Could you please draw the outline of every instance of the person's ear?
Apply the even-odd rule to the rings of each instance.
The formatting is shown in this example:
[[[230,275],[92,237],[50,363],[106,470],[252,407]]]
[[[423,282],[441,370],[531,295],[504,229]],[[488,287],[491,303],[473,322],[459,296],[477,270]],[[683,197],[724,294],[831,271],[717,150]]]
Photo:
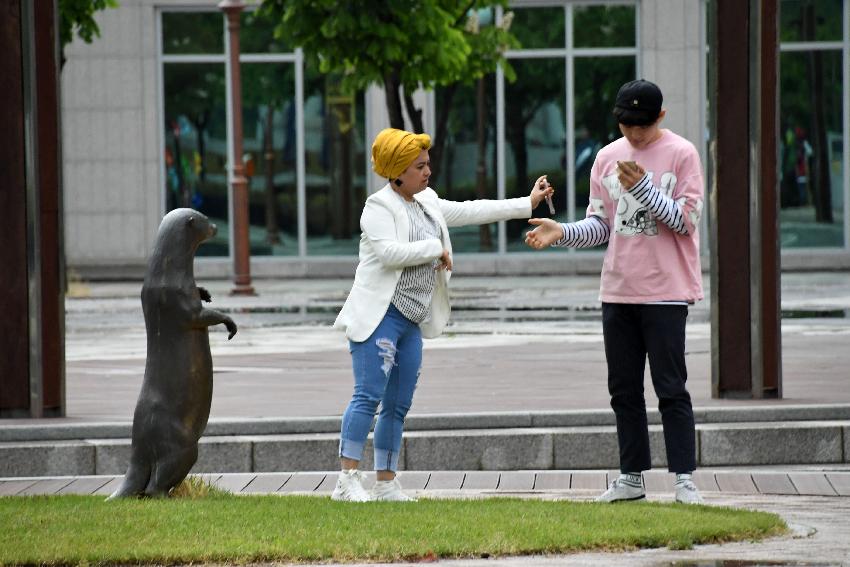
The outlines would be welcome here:
[[[656,120],[656,124],[660,124],[660,123],[664,118],[666,114],[666,109],[662,108]]]
[[[396,186],[401,187],[403,183],[401,179],[398,178],[393,181],[393,182]]]

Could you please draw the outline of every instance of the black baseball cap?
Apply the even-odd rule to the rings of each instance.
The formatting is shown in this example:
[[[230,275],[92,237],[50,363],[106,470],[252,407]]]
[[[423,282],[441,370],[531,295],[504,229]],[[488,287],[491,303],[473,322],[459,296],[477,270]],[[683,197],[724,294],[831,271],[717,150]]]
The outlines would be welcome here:
[[[644,126],[652,124],[657,120],[662,108],[663,97],[660,88],[652,82],[642,79],[638,79],[626,83],[618,90],[613,112],[619,123],[631,126]]]

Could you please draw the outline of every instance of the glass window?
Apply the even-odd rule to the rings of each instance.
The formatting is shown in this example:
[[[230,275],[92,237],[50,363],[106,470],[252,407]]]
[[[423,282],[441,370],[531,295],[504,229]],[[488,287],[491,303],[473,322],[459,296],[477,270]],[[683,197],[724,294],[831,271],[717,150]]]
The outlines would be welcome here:
[[[243,120],[243,156],[249,195],[250,241],[251,255],[294,255],[298,253],[297,229],[295,147],[295,87],[294,64],[288,63],[242,64]]]
[[[306,184],[307,247],[309,255],[348,255],[357,253],[360,234],[359,219],[366,196],[365,153],[363,140],[365,127],[362,93],[351,95],[340,91],[339,77],[319,73],[316,69],[308,67],[305,69],[304,108]]]
[[[180,207],[191,207],[207,215],[218,227],[218,234],[198,248],[198,255],[228,255],[228,220],[227,145],[224,78],[225,74],[224,64],[164,64],[164,90],[166,203],[168,211]]]
[[[543,59],[512,60],[511,64],[516,72],[517,81],[505,84],[505,115],[506,197],[517,197],[527,195],[533,183],[540,175],[547,174],[549,182],[557,189],[554,198],[555,209],[561,213],[566,210],[566,185],[565,181],[566,163],[566,113],[565,109],[566,93],[565,63],[563,58]],[[529,226],[525,220],[511,220],[506,223],[507,233],[507,249],[513,251],[528,251],[522,237]],[[550,216],[543,202],[534,213],[541,216]]]
[[[565,45],[565,19],[563,7],[547,7],[545,8],[513,8],[514,18],[510,29],[521,43],[521,49],[558,48],[562,49]]]
[[[279,53],[293,51],[280,40],[274,37],[274,29],[277,22],[271,21],[268,16],[261,16],[255,11],[246,11],[241,14],[240,49],[242,53]]]
[[[789,41],[799,42],[818,41],[842,41],[842,0],[782,0],[780,7],[780,40],[784,42]]]
[[[780,134],[779,147],[781,159],[780,194],[780,221],[781,243],[783,247],[824,247],[844,245],[843,222],[845,213],[842,162],[844,143],[842,136],[842,53],[835,51],[783,52],[780,58]]]
[[[574,46],[579,48],[594,47],[628,47],[635,46],[635,8],[631,6],[576,6],[573,13]]]
[[[162,18],[163,54],[224,54],[224,32],[225,28],[223,14],[219,12],[187,12],[183,13],[169,12],[163,12]]]
[[[496,181],[495,158],[496,146],[495,75],[484,78],[480,91],[478,83],[458,86],[448,104],[447,89],[438,89],[436,93],[436,105],[438,109],[450,104],[447,132],[439,164],[431,181],[431,185],[443,198],[456,201],[496,198]],[[497,223],[489,225],[457,227],[450,229],[453,249],[457,252],[495,252],[497,248]],[[479,109],[483,109],[482,128],[479,139]]]
[[[575,216],[575,220],[585,218],[589,200],[590,170],[597,153],[600,149],[621,136],[616,120],[612,114],[615,96],[621,85],[635,77],[635,59],[631,57],[583,58],[575,58],[574,65],[575,87]]]

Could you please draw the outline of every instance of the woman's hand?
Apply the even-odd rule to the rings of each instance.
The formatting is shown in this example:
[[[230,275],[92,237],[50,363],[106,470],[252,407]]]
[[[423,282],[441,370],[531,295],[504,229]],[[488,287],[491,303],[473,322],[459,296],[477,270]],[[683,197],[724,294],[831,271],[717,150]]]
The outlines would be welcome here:
[[[560,223],[548,218],[533,218],[528,221],[531,225],[536,225],[536,228],[528,232],[525,239],[526,244],[531,247],[537,249],[541,249],[549,246],[562,238],[564,233]]]
[[[530,195],[532,208],[533,211],[542,201],[545,197],[550,196],[554,193],[554,189],[549,185],[545,174],[544,176],[539,177],[532,188]]]
[[[450,252],[446,249],[444,249],[442,255],[438,260],[438,264],[435,269],[437,270],[441,270],[452,271],[452,261]]]
[[[627,162],[617,161],[617,168],[618,178],[624,190],[628,191],[632,188],[643,178],[645,171],[640,165],[635,162]]]

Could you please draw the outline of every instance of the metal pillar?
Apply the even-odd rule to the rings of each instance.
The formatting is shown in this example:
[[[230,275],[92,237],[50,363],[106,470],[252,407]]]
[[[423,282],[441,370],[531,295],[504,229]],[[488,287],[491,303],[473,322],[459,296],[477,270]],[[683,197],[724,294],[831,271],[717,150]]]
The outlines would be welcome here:
[[[0,145],[0,187],[0,210],[3,215],[0,232],[8,246],[0,247],[0,288],[4,290],[0,304],[0,336],[4,337],[0,357],[0,417],[36,417],[65,415],[64,372],[64,261],[62,240],[61,173],[59,122],[59,63],[56,0],[40,2],[16,1],[4,3],[0,17],[0,115],[6,128],[6,143]]]
[[[240,26],[240,15],[246,5],[240,0],[223,0],[217,6],[225,12],[228,24],[229,42],[230,83],[232,95],[232,125],[233,161],[231,173],[231,181],[233,201],[232,211],[233,235],[234,286],[230,293],[237,295],[254,295],[255,291],[251,284],[250,265],[249,216],[249,202],[247,180],[244,174],[243,151],[242,107],[239,34]]]
[[[780,398],[782,393],[779,267],[777,138],[778,134],[778,0],[714,0],[710,5],[711,79],[712,148],[713,184],[710,197],[711,245],[712,397],[717,398]],[[747,46],[747,57],[742,57],[741,46]]]

